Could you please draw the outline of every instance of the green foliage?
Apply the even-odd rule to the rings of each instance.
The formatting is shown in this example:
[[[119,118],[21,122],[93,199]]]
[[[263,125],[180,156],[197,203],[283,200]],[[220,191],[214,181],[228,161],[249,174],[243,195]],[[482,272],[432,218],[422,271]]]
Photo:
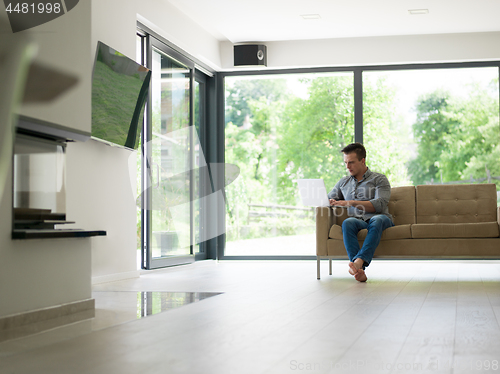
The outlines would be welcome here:
[[[244,92],[252,87],[257,87],[256,91],[248,95],[254,99],[246,98],[242,107],[243,112],[248,109],[252,115],[247,118],[246,124],[239,127],[231,122],[226,123],[226,163],[236,164],[240,169],[240,176],[226,188],[227,202],[226,206],[229,225],[236,220],[236,208],[239,215],[248,214],[247,204],[265,201],[267,204],[275,203],[276,189],[275,179],[276,173],[276,130],[280,125],[280,117],[284,106],[282,102],[276,100],[286,97],[280,92],[285,92],[286,86],[284,80],[257,80],[264,85],[260,87],[255,81],[237,81],[234,86],[238,88],[237,92]]]
[[[228,85],[226,92],[226,113],[225,117],[226,125],[231,122],[238,127],[242,126],[247,116],[251,117],[255,115],[251,109],[250,101],[264,98],[269,103],[286,99],[288,94],[286,80],[282,79],[271,78],[269,79],[240,79],[235,81],[233,85]]]
[[[409,134],[405,133],[404,128],[403,119],[399,118],[395,116],[396,108],[395,100],[396,94],[395,90],[387,86],[384,77],[375,82],[364,82],[363,89],[363,132],[364,145],[367,150],[367,157],[366,162],[370,170],[386,175],[392,186],[398,186],[411,184],[408,175],[406,165],[410,157],[410,155],[405,143],[407,143]]]
[[[415,184],[422,184],[433,181],[440,184],[441,176],[444,183],[454,181],[477,179],[486,177],[486,168],[494,176],[500,175],[500,170],[497,166],[498,162],[499,126],[499,116],[498,99],[486,89],[475,86],[471,90],[467,98],[452,98],[447,92],[437,91],[420,98],[417,104],[417,122],[413,125],[414,135],[418,144],[418,153],[416,158],[409,163],[409,171]]]
[[[415,159],[411,160],[408,167],[414,184],[423,184],[427,181],[435,180],[439,180],[440,176],[440,171],[439,167],[436,163],[439,159],[442,151],[447,145],[446,137],[450,134],[454,134],[458,124],[452,116],[451,111],[449,93],[441,91],[436,91],[419,98],[416,105],[417,115],[417,121],[413,126],[414,137],[415,141],[418,145],[418,155]]]
[[[305,178],[324,178],[326,186],[333,186],[345,173],[345,168],[340,150],[346,145],[353,142],[354,126],[354,111],[353,82],[352,77],[344,76],[337,77],[321,77],[310,80],[309,95],[307,99],[295,98],[289,102],[284,113],[282,126],[278,130],[278,136],[279,156],[277,161],[278,165],[278,181],[280,190],[290,190],[294,188],[293,180]],[[296,195],[284,194],[279,196],[279,202],[286,204],[295,204]]]

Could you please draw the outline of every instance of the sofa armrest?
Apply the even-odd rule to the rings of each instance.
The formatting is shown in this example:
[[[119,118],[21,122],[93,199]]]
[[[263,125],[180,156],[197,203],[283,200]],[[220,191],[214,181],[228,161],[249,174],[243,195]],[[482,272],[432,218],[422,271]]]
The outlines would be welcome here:
[[[499,225],[500,228],[500,207],[497,207],[497,221]]]
[[[335,217],[333,213],[331,208],[327,207],[316,207],[316,256],[327,256],[327,241],[329,237],[329,232],[331,228],[335,222]]]

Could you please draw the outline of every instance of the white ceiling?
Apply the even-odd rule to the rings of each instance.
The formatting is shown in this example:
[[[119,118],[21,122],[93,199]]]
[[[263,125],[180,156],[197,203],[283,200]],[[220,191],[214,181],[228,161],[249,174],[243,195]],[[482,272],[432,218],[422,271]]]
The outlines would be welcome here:
[[[279,0],[166,0],[184,13],[220,41],[229,41],[233,43],[274,41],[379,36],[482,32],[500,31],[500,0]],[[428,9],[430,13],[423,15],[409,15],[409,9]],[[306,14],[319,14],[321,18],[317,20],[305,20],[300,16]]]

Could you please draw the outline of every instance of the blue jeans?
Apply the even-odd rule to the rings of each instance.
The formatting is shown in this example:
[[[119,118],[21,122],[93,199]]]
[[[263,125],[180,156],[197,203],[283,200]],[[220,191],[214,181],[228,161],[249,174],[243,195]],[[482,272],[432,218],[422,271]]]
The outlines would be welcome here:
[[[344,220],[342,224],[343,240],[349,258],[352,263],[355,259],[360,258],[364,261],[363,269],[370,264],[376,249],[380,241],[383,231],[387,228],[394,226],[394,224],[390,218],[381,214],[373,216],[367,223],[361,219],[350,217]],[[359,243],[357,237],[358,232],[363,229],[367,229],[368,233],[361,248],[359,247]]]

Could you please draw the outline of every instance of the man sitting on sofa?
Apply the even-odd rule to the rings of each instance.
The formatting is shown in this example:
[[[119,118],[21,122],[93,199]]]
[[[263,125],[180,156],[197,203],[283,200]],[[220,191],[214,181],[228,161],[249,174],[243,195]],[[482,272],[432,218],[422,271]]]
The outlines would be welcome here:
[[[365,163],[366,151],[362,143],[352,143],[342,149],[345,165],[351,176],[343,177],[328,194],[331,206],[347,207],[349,217],[342,224],[343,241],[349,258],[349,272],[357,281],[365,282],[367,278],[364,269],[370,264],[384,229],[394,226],[391,214],[387,210],[391,192],[390,184],[385,175],[371,172]],[[368,232],[361,249],[358,242],[357,235],[361,229],[367,229]]]

